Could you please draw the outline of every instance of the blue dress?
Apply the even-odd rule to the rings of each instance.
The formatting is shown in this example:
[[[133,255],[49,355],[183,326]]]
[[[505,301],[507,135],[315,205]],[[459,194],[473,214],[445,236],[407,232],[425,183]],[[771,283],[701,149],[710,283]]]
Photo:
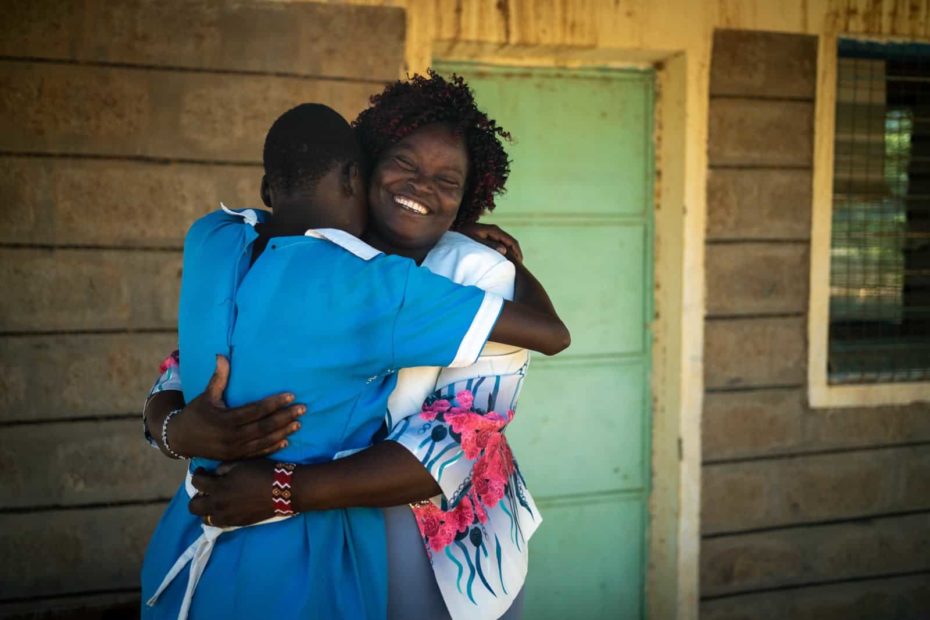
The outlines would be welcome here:
[[[194,223],[186,239],[179,319],[179,338],[186,399],[203,392],[219,352],[230,356],[232,369],[225,399],[233,407],[287,390],[309,409],[287,447],[272,456],[275,460],[300,463],[325,462],[339,452],[367,447],[384,419],[387,399],[394,386],[397,368],[422,365],[461,366],[475,362],[501,310],[502,299],[473,287],[464,287],[417,267],[409,259],[383,255],[343,231],[321,230],[311,236],[275,238],[250,268],[251,247],[257,236],[251,224],[262,218],[261,212],[215,212]],[[190,603],[191,618],[352,618],[384,618],[386,611],[386,559],[382,516],[380,509],[356,508],[305,513],[279,522],[234,530],[219,535]],[[182,485],[156,528],[147,550],[142,573],[143,602],[152,596],[176,561],[203,533],[200,520],[187,511],[188,493]],[[185,567],[151,606],[143,605],[143,618],[177,618],[188,582]],[[213,467],[216,463],[196,459],[190,467]]]

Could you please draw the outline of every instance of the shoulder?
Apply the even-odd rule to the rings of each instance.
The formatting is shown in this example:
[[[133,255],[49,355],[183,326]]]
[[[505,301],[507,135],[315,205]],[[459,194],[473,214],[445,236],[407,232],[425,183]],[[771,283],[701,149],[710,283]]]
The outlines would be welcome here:
[[[218,209],[196,220],[189,228],[186,237],[187,241],[196,241],[204,239],[210,236],[224,231],[228,232],[239,231],[243,225],[251,225],[250,222],[255,221],[260,222],[265,220],[267,216],[267,211],[254,209],[232,210]]]
[[[423,262],[423,266],[440,275],[445,276],[460,284],[477,285],[490,274],[498,273],[505,274],[509,273],[513,279],[513,267],[507,259],[496,251],[457,232],[450,231],[445,233]]]
[[[487,246],[474,240],[463,234],[453,231],[447,231],[440,239],[430,254],[434,253],[454,255],[458,257],[468,257],[477,265],[488,267],[504,262],[508,262],[506,258],[498,252]]]

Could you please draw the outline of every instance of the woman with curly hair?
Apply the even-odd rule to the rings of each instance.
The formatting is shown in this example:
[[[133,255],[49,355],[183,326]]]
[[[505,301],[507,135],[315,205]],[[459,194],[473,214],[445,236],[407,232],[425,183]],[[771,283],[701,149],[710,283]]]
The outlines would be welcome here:
[[[383,507],[388,544],[388,618],[519,618],[522,608],[522,588],[527,566],[527,542],[541,520],[502,432],[512,417],[529,358],[525,349],[489,343],[476,363],[464,369],[410,368],[399,370],[396,389],[389,399],[381,441],[327,463],[298,466],[293,475],[293,504],[298,513],[347,507]],[[405,256],[442,276],[512,298],[516,279],[537,284],[523,266],[518,243],[499,229],[475,224],[503,190],[510,168],[502,142],[510,137],[478,108],[464,80],[455,76],[447,80],[432,72],[389,85],[354,122],[360,144],[373,163],[368,193],[370,220],[363,240],[383,252]],[[172,429],[172,446],[178,453],[235,461],[281,448],[295,418],[294,408],[277,396],[236,409],[255,416],[254,432],[233,449],[213,438],[223,434],[205,431],[234,418],[219,406],[229,366],[222,362],[205,393],[184,406],[176,364],[169,364],[146,406],[147,424],[154,430],[169,412],[181,410]],[[268,490],[269,462],[253,460],[225,466],[216,474],[195,476],[195,486],[209,491],[191,501],[190,510],[217,525],[246,525],[265,520],[275,512]],[[469,234],[498,249],[494,251],[459,232]],[[547,298],[533,300],[551,308]]]

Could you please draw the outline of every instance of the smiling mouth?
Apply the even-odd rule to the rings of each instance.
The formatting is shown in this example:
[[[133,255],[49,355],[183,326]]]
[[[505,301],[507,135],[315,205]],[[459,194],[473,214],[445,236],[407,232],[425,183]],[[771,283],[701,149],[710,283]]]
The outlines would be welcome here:
[[[407,211],[420,215],[427,215],[431,212],[426,206],[412,199],[405,196],[398,196],[394,196],[394,201],[402,208]]]

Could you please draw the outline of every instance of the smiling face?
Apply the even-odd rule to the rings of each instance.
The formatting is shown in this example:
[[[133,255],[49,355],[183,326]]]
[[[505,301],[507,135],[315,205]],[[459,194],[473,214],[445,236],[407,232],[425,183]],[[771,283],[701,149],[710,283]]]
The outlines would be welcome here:
[[[369,242],[382,250],[407,256],[420,261],[454,222],[465,191],[468,172],[468,156],[463,137],[445,125],[437,123],[421,127],[383,152],[372,173],[369,190],[370,218],[367,236]]]

